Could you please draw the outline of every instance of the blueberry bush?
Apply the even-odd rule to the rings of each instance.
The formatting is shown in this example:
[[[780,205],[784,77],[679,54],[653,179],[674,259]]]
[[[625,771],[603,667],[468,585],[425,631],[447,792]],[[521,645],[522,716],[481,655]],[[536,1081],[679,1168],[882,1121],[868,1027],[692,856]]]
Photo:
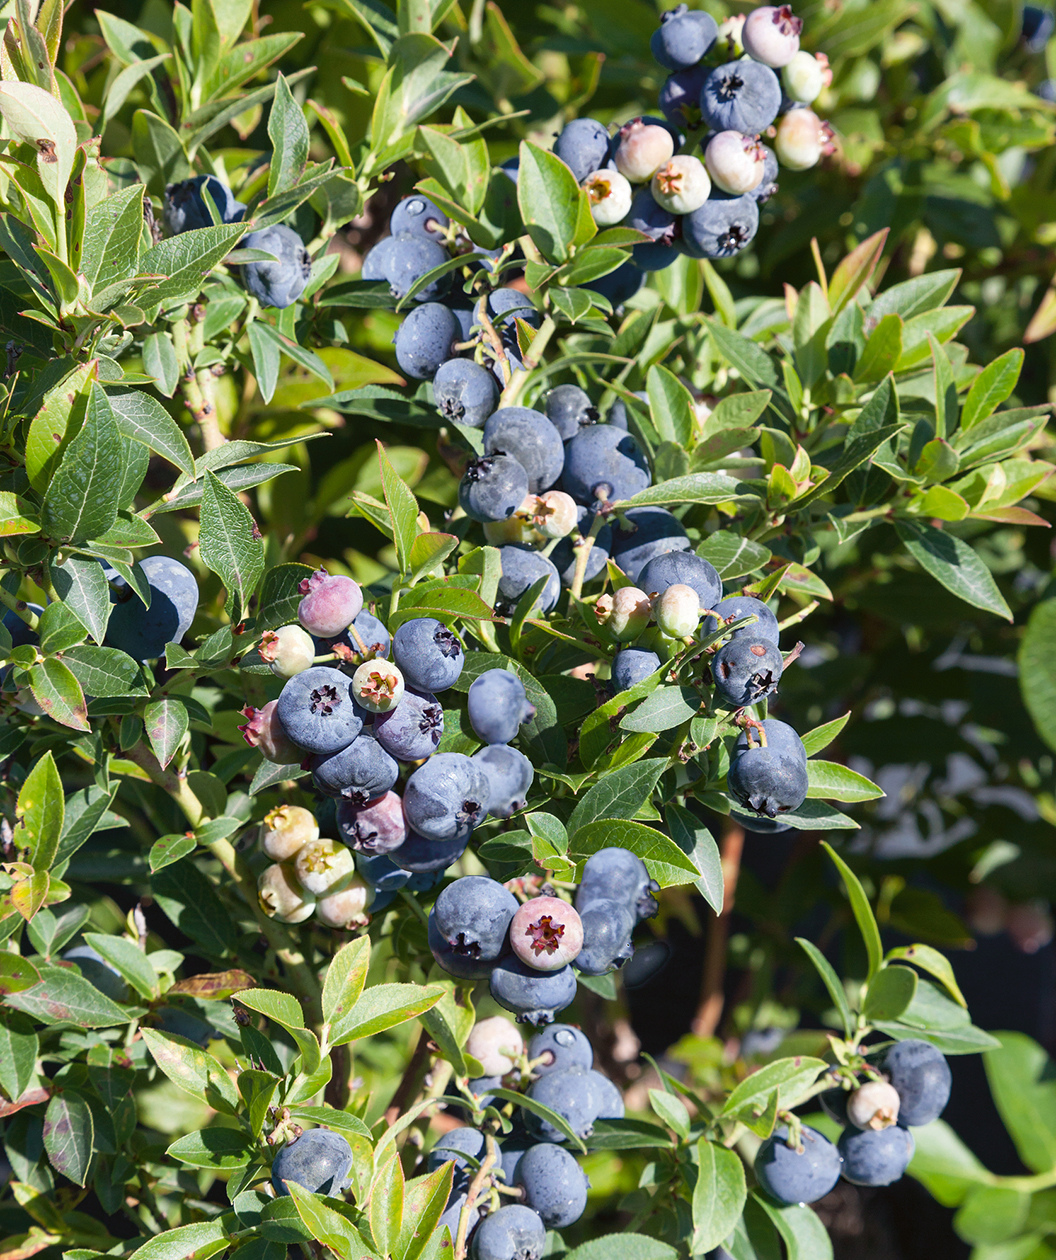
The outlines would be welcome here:
[[[1051,958],[1056,684],[1050,452],[1055,39],[1052,13],[1005,2],[658,8],[631,0],[527,11],[452,0],[202,0],[123,11],[10,0],[0,50],[0,323],[3,327],[0,630],[0,1257],[281,1260],[285,1251],[355,1260],[794,1259],[861,1255],[845,1217],[891,1201],[940,1225],[933,1254],[1048,1260],[1056,1254],[1056,1100],[1043,1023],[1001,1018],[1031,955]],[[990,1001],[965,961],[1000,940],[1011,951]],[[903,1239],[876,1256],[924,1255]]]

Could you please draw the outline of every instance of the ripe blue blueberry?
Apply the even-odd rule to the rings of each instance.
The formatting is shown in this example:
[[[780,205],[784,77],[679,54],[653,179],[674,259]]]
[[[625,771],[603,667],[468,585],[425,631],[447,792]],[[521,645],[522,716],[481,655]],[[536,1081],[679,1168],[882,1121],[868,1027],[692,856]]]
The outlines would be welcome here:
[[[541,1260],[546,1244],[546,1229],[542,1220],[536,1212],[521,1204],[512,1204],[500,1208],[483,1219],[474,1231],[471,1246],[471,1260]]]
[[[546,416],[558,430],[562,440],[567,441],[578,433],[582,427],[598,422],[599,415],[588,394],[578,386],[573,384],[562,384],[549,391],[544,402]]]
[[[427,1157],[427,1170],[432,1173],[448,1162],[453,1162],[458,1173],[472,1173],[486,1157],[486,1137],[480,1130],[467,1126],[463,1126],[448,1131],[439,1138]],[[472,1163],[464,1157],[471,1156]]]
[[[658,104],[665,118],[676,127],[688,131],[697,131],[701,125],[701,94],[709,72],[706,66],[698,65],[690,68],[676,71],[667,77],[659,93]]]
[[[439,933],[459,956],[493,962],[506,951],[509,926],[518,908],[517,899],[500,883],[487,877],[468,876],[454,881],[443,889],[437,899],[433,911]]]
[[[178,561],[162,555],[153,555],[140,560],[139,568],[150,589],[150,607],[146,609],[121,576],[108,567],[104,570],[109,582],[112,607],[104,642],[141,661],[164,657],[166,643],[179,643],[189,628],[197,611],[199,594],[197,582],[191,570]]]
[[[711,665],[717,703],[728,708],[738,708],[750,705],[776,693],[783,669],[783,659],[778,648],[766,639],[747,634],[734,636],[713,656]]]
[[[771,1137],[765,1140],[756,1155],[755,1174],[764,1190],[781,1204],[813,1203],[831,1191],[839,1178],[842,1160],[837,1148],[821,1134],[806,1125],[801,1128],[802,1151],[787,1145],[788,1131],[787,1125],[779,1125]]]
[[[436,1235],[440,1237],[445,1229],[449,1232],[452,1242],[456,1238],[463,1210],[468,1200],[467,1189],[454,1184],[444,1211],[438,1219],[436,1227]],[[476,1222],[479,1214],[475,1208],[471,1219]],[[474,1228],[471,1223],[470,1229]]]
[[[850,1092],[838,1086],[825,1091],[818,1096],[818,1101],[826,1115],[840,1125],[846,1127],[849,1123],[847,1112],[847,1102]]]
[[[597,1114],[597,1101],[593,1087],[591,1070],[575,1067],[547,1072],[532,1083],[527,1092],[529,1098],[549,1108],[563,1118],[578,1137],[587,1138],[592,1133]],[[542,1141],[556,1143],[567,1140],[563,1132],[546,1119],[525,1109],[523,1113],[524,1122],[529,1131]]]
[[[383,795],[391,789],[399,776],[399,764],[371,733],[363,732],[350,745],[333,753],[314,756],[311,760],[314,784],[323,794],[344,799],[362,806]]]
[[[512,516],[528,494],[528,474],[518,460],[500,451],[490,455],[472,459],[468,465],[458,487],[459,504],[470,519],[480,522],[489,522],[505,520]]]
[[[374,725],[374,734],[379,744],[393,757],[402,762],[417,761],[433,755],[442,739],[444,726],[443,709],[434,694],[408,689],[398,705],[393,709],[376,717]]]
[[[519,1123],[519,1116],[511,1133],[500,1139],[500,1161],[505,1184],[510,1185],[515,1184],[517,1170],[524,1153],[536,1142]]]
[[[365,610],[357,614],[350,627],[355,630],[355,636],[348,635],[348,641],[354,652],[361,654],[363,649],[377,657],[389,657],[391,642],[389,632],[381,621],[371,613]],[[404,669],[405,679],[408,673]]]
[[[486,816],[489,791],[487,776],[479,765],[462,753],[443,753],[434,755],[414,772],[407,781],[404,791],[404,808],[409,827],[427,840],[436,841],[467,840],[472,829]]]
[[[636,440],[627,432],[612,425],[590,425],[570,440],[567,446],[562,486],[577,502],[588,505],[597,501],[612,502],[629,498],[652,483],[648,463]]]
[[[576,969],[589,976],[605,975],[624,964],[634,954],[631,939],[636,917],[631,907],[621,901],[599,898],[587,902],[581,912],[583,947],[575,960]]]
[[[560,476],[564,465],[565,451],[560,433],[551,421],[541,412],[525,407],[515,406],[501,408],[490,416],[485,423],[483,433],[485,453],[490,455],[501,452],[517,460],[528,474],[528,492],[539,494],[553,486]]]
[[[780,108],[782,96],[780,81],[771,67],[750,60],[737,60],[715,67],[707,77],[700,94],[700,107],[703,118],[708,127],[717,132],[732,130],[747,135],[758,135],[773,123]]]
[[[805,765],[807,760],[806,750],[799,736],[791,726],[777,719],[767,718],[761,723],[766,736],[766,745],[775,755],[786,756]],[[741,732],[735,745],[734,756],[738,757],[751,748],[760,746],[762,742],[757,728],[753,727]]]
[[[515,675],[506,669],[493,669],[484,672],[471,684],[468,695],[468,716],[475,734],[486,744],[508,744],[518,735],[521,724],[534,716],[535,708],[528,702],[523,682]]]
[[[540,1143],[528,1148],[517,1165],[516,1183],[524,1189],[524,1203],[539,1214],[548,1229],[563,1229],[578,1220],[585,1209],[589,1182],[575,1158],[564,1148],[552,1143]]]
[[[1022,16],[1022,38],[1028,50],[1035,53],[1044,51],[1046,45],[1056,26],[1056,15],[1049,9],[1033,5],[1024,5]]]
[[[189,230],[205,228],[218,224],[229,224],[241,221],[246,208],[245,204],[236,200],[229,187],[213,175],[203,175],[165,186],[163,212],[166,230],[172,236]],[[215,211],[207,204],[206,193],[215,205]]]
[[[417,192],[399,201],[389,218],[389,230],[393,237],[401,233],[411,233],[426,237],[434,241],[441,242],[445,239],[445,230],[449,225],[449,219],[432,201]]]
[[[647,272],[663,270],[672,265],[678,260],[681,252],[676,244],[666,245],[659,243],[648,242],[634,245],[631,252],[633,265],[643,272]]]
[[[542,316],[527,294],[511,286],[502,286],[490,292],[487,301],[489,317],[495,326],[506,333],[515,334],[515,320],[520,319],[537,328],[541,322]]]
[[[770,819],[797,809],[805,800],[808,786],[806,761],[784,752],[775,742],[775,747],[749,749],[733,756],[727,776],[728,790],[741,804],[755,813]]]
[[[779,641],[779,628],[776,616],[765,603],[751,596],[738,595],[725,598],[713,606],[714,610],[721,618],[737,620],[750,615],[756,616],[756,621],[734,632],[734,637],[744,636],[769,642],[777,646]],[[718,617],[706,616],[702,628],[702,634],[707,635],[716,633],[720,628]]]
[[[499,548],[501,571],[495,608],[500,615],[509,616],[514,612],[520,599],[536,582],[545,577],[547,581],[532,607],[531,615],[538,616],[551,611],[556,605],[561,589],[560,574],[551,559],[537,552],[514,545],[507,545]]]
[[[661,13],[661,24],[650,38],[650,49],[657,62],[666,69],[675,71],[689,68],[696,65],[709,51],[717,38],[718,30],[717,24],[710,15],[700,10],[690,11],[685,3]]]
[[[618,652],[611,663],[611,689],[614,694],[624,691],[642,681],[660,668],[661,662],[659,656],[654,652],[639,648],[629,647]]]
[[[626,905],[639,920],[650,917],[657,913],[658,905],[652,894],[658,890],[658,885],[651,878],[643,861],[629,850],[618,847],[609,847],[596,852],[586,862],[575,900],[576,907],[582,915],[593,901],[612,900]]]
[[[469,836],[459,836],[449,841],[437,841],[426,838],[410,830],[404,843],[391,851],[388,855],[398,866],[414,875],[441,874],[450,866],[461,858],[467,846]]]
[[[516,1015],[519,1021],[541,1026],[552,1022],[555,1013],[568,1007],[575,998],[577,989],[575,975],[570,965],[553,972],[542,972],[528,966],[515,955],[510,954],[498,961],[491,973],[489,984],[491,995],[500,1006]]]
[[[648,506],[631,508],[620,514],[613,528],[612,556],[621,569],[637,584],[640,570],[652,557],[674,551],[691,550],[691,544],[681,523],[670,511],[661,507]]]
[[[447,973],[460,979],[471,980],[488,979],[495,965],[495,960],[478,957],[463,950],[446,939],[437,926],[435,908],[429,913],[428,924],[428,942],[430,950],[437,964]]]
[[[362,731],[366,713],[353,699],[351,679],[341,671],[324,666],[318,666],[302,672],[288,680],[279,696],[277,714],[283,729],[293,742],[310,753],[329,755],[349,746]]]
[[[400,300],[406,296],[417,281],[428,272],[448,261],[449,255],[443,246],[425,236],[409,233],[403,233],[390,239],[394,242],[388,251],[385,278],[389,283],[393,296]],[[415,301],[428,302],[438,300],[450,285],[450,274],[444,274],[416,292]]]
[[[608,274],[584,283],[582,287],[590,289],[604,296],[616,310],[636,294],[645,282],[645,273],[631,262],[626,262]]]
[[[764,164],[762,176],[758,185],[752,190],[751,195],[758,205],[765,204],[778,190],[779,163],[776,155],[772,149],[765,145],[761,145],[764,158]]]
[[[609,133],[603,124],[592,118],[580,118],[567,124],[555,141],[553,151],[572,171],[578,183],[582,183],[587,176],[604,166],[609,154],[610,140]]]
[[[271,1181],[277,1195],[282,1196],[290,1194],[285,1182],[292,1181],[311,1192],[336,1197],[347,1184],[353,1156],[350,1145],[342,1135],[324,1128],[306,1130],[299,1138],[286,1144],[277,1155],[272,1166]]]
[[[709,561],[691,552],[678,550],[666,552],[652,557],[639,569],[637,581],[640,588],[650,594],[661,594],[670,586],[677,584],[687,585],[696,590],[702,608],[712,608],[721,597],[722,585],[717,571]]]
[[[407,314],[396,333],[394,340],[396,358],[401,371],[415,379],[433,379],[441,365],[451,357],[453,345],[460,340],[460,327],[454,313],[441,303],[426,302],[412,308]]]
[[[878,1130],[858,1130],[852,1127],[845,1130],[838,1143],[838,1151],[843,1160],[842,1176],[855,1185],[876,1187],[890,1185],[902,1177],[914,1153],[914,1138],[908,1129],[898,1124]]]
[[[901,1125],[918,1126],[928,1124],[939,1116],[949,1100],[952,1078],[949,1066],[941,1052],[927,1042],[911,1039],[897,1042],[888,1049],[882,1067],[900,1098],[899,1121]]]
[[[386,853],[404,843],[407,837],[407,829],[401,797],[390,789],[378,798],[361,805],[343,798],[338,804],[336,814],[339,837],[350,849],[369,855]]]
[[[577,542],[577,536],[582,539],[592,527],[594,515],[585,505],[577,505],[577,530],[574,534],[559,541],[550,554],[550,558],[558,572],[563,585],[570,587],[574,579],[577,557],[581,543]],[[602,573],[610,556],[613,532],[612,526],[604,525],[597,533],[587,559],[584,580],[591,581]]]
[[[311,275],[311,259],[300,237],[288,226],[277,224],[250,233],[241,240],[240,248],[262,250],[274,255],[274,260],[251,262],[243,265],[240,270],[241,281],[247,292],[263,306],[282,309],[288,307],[300,297]]]
[[[673,213],[659,205],[649,188],[640,188],[635,195],[626,219],[626,225],[648,236],[652,242],[670,245],[676,238],[678,221]]]
[[[528,1046],[528,1057],[537,1076],[574,1067],[588,1072],[593,1066],[593,1049],[587,1036],[578,1028],[565,1024],[552,1024],[533,1036]]]
[[[739,808],[735,807],[730,810],[730,818],[748,833],[762,835],[773,835],[792,831],[791,825]]]
[[[699,208],[682,218],[682,247],[691,257],[712,259],[730,257],[736,254],[755,238],[759,222],[758,203],[753,193],[736,196],[713,192],[712,196]]]
[[[65,951],[62,955],[62,959],[76,964],[84,978],[96,988],[115,1001],[122,1002],[128,999],[128,985],[118,971],[93,948],[86,944],[80,944]]]
[[[489,744],[477,751],[471,758],[482,766],[488,778],[490,792],[488,813],[492,817],[505,819],[525,807],[527,794],[534,780],[534,769],[530,760],[519,751],[505,744]]]
[[[595,1101],[596,1119],[622,1119],[626,1113],[622,1095],[614,1083],[597,1070],[590,1070],[587,1074],[590,1088]]]
[[[405,622],[396,630],[393,646],[394,660],[403,672],[407,685],[421,691],[437,692],[451,687],[461,674],[465,658],[459,639],[447,626],[433,618],[416,618]]]
[[[400,867],[386,854],[367,855],[360,853],[356,860],[358,873],[376,890],[371,910],[376,914],[394,899],[400,888],[406,888],[410,891],[427,892],[443,877],[443,870],[437,871],[412,873]],[[443,846],[432,845],[433,850]]]
[[[499,390],[493,374],[486,368],[470,359],[452,358],[441,365],[433,379],[434,397],[437,409],[445,419],[468,427],[481,428],[498,405]]]
[[[388,281],[388,270],[392,254],[395,247],[393,238],[389,235],[378,242],[364,255],[361,266],[360,277],[363,281],[371,282]]]

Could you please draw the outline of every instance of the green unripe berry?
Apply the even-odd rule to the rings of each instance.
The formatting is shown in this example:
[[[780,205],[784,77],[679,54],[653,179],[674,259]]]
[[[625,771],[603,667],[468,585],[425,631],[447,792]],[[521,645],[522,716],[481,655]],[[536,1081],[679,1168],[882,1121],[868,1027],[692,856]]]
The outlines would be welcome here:
[[[319,838],[303,846],[298,852],[294,860],[294,867],[297,879],[303,888],[315,897],[321,897],[336,890],[347,882],[355,872],[354,856],[351,850],[339,842],[329,838]]]
[[[654,613],[658,627],[665,634],[677,639],[683,639],[695,633],[699,624],[701,612],[699,597],[694,589],[684,584],[672,584],[657,599],[654,606]]]
[[[316,906],[316,897],[301,887],[291,867],[287,864],[275,863],[265,868],[258,879],[257,889],[260,908],[266,916],[288,924],[301,923],[311,916]]]
[[[261,825],[260,839],[263,852],[274,861],[283,862],[295,857],[304,845],[319,838],[319,827],[314,815],[307,809],[300,806],[282,805],[271,810],[265,817]]]

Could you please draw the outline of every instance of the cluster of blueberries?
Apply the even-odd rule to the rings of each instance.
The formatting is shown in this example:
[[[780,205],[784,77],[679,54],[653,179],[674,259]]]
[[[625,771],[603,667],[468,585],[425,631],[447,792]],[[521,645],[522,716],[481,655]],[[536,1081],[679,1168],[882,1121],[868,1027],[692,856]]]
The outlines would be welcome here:
[[[441,891],[428,917],[429,946],[438,964],[451,975],[468,980],[488,980],[492,998],[521,1021],[540,1026],[551,1022],[577,996],[576,972],[589,976],[602,976],[623,965],[633,955],[632,934],[638,923],[658,912],[654,894],[658,889],[640,858],[624,848],[612,847],[595,852],[587,861],[572,905],[544,887],[542,894],[520,903],[505,885],[487,877],[469,876],[455,880]]]

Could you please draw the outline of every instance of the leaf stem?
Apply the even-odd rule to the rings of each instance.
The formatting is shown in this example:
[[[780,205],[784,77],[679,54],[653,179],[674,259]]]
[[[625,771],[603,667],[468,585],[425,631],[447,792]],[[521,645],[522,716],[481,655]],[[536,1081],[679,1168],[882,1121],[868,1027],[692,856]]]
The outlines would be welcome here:
[[[599,511],[594,517],[590,530],[577,547],[576,563],[571,588],[571,595],[575,600],[580,601],[590,553],[597,537],[604,525],[606,520],[605,514]]]

